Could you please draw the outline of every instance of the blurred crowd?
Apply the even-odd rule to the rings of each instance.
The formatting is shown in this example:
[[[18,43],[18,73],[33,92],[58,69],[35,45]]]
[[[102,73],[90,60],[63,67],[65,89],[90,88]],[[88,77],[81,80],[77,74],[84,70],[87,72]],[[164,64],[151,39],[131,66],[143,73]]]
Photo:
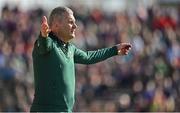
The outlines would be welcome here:
[[[91,65],[76,65],[76,101],[74,111],[109,112],[134,111],[138,112],[143,111],[170,111],[180,111],[179,104],[180,106],[180,24],[180,9],[176,8],[162,8],[154,6],[147,8],[139,7],[136,11],[132,12],[127,10],[107,13],[99,8],[89,9],[83,6],[70,6],[74,13],[78,27],[76,33],[76,38],[72,40],[75,45],[83,50],[94,50],[106,47],[110,47],[121,42],[130,42],[132,45],[132,49],[129,55],[125,56],[117,56],[107,59],[106,61]],[[34,95],[33,75],[32,54],[33,45],[38,36],[40,31],[41,17],[44,15],[48,16],[48,11],[42,8],[32,9],[25,11],[21,10],[17,7],[10,7],[6,5],[1,9],[0,26],[0,111],[8,112],[15,111],[28,112]]]

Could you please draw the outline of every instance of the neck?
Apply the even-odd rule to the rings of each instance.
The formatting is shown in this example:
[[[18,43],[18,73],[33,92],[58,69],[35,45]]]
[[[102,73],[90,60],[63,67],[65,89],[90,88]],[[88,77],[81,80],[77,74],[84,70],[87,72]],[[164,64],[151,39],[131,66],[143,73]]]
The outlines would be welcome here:
[[[57,38],[65,43],[68,43],[70,41],[66,39],[69,39],[67,38],[66,37],[61,35],[58,33],[53,32],[53,33]]]
[[[70,41],[68,40],[64,40],[66,39],[61,36],[57,36],[58,38],[59,39],[65,43],[68,43]]]

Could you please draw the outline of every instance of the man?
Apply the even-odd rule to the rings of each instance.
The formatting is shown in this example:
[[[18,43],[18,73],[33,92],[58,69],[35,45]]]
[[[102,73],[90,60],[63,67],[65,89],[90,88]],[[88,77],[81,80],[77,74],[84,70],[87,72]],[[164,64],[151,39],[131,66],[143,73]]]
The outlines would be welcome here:
[[[54,112],[58,111],[67,112],[71,112],[73,108],[74,103],[75,89],[75,72],[74,65],[75,63],[86,64],[91,64],[99,62],[116,55],[124,55],[128,54],[129,50],[131,49],[131,45],[128,43],[122,43],[110,48],[106,48],[95,51],[91,51],[85,52],[77,48],[72,44],[69,41],[75,37],[75,30],[77,27],[73,14],[72,10],[66,7],[56,7],[51,13],[49,17],[49,24],[45,16],[42,18],[41,31],[39,36],[34,45],[33,54],[34,77],[35,83],[35,93],[33,103],[31,107],[31,111],[42,112]]]

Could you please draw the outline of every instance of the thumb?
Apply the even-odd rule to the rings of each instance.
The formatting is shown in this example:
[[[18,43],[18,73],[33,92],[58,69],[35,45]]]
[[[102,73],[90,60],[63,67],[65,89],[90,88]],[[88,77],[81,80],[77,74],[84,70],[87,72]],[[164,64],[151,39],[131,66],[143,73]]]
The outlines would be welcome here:
[[[42,23],[47,24],[47,20],[46,16],[43,16],[42,19]]]

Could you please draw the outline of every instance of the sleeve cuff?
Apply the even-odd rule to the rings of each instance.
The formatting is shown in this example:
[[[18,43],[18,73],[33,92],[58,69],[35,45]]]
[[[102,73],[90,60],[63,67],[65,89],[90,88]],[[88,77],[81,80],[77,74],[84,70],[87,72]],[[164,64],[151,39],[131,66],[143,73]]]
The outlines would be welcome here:
[[[118,55],[118,49],[116,45],[112,47],[114,55]]]

